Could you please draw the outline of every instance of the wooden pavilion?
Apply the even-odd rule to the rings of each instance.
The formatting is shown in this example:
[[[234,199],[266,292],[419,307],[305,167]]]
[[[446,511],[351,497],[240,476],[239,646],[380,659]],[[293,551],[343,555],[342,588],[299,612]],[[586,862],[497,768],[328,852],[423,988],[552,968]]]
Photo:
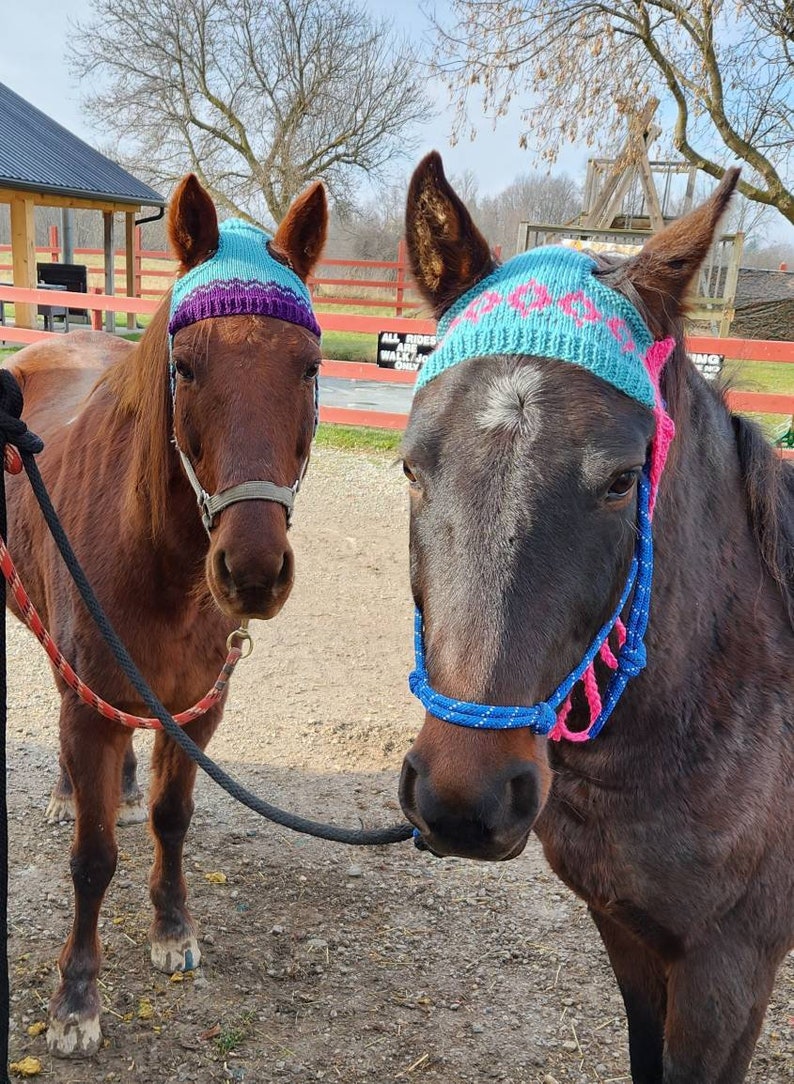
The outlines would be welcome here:
[[[35,222],[35,206],[42,206],[101,211],[104,219],[104,248],[105,294],[114,294],[114,214],[124,213],[127,279],[126,290],[128,296],[134,296],[133,247],[136,217],[145,206],[158,209],[147,220],[162,217],[166,201],[161,195],[51,119],[0,82],[0,202],[10,204],[13,286],[34,289],[37,284]],[[17,304],[15,322],[18,327],[35,327],[36,306]]]

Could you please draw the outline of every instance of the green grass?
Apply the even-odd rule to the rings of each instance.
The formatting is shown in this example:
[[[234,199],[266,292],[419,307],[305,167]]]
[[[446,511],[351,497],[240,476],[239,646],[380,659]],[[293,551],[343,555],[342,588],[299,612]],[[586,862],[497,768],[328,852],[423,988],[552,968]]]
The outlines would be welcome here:
[[[333,360],[364,362],[375,362],[377,350],[377,335],[364,333],[333,331],[324,331],[322,338],[322,352],[324,357]]]
[[[402,439],[402,432],[397,430],[338,425],[320,424],[316,437],[317,447],[327,447],[355,451],[386,453],[396,456]]]
[[[246,1039],[255,1015],[252,1011],[244,1013],[236,1020],[222,1026],[220,1031],[214,1040],[216,1047],[221,1055],[225,1057],[234,1050]]]

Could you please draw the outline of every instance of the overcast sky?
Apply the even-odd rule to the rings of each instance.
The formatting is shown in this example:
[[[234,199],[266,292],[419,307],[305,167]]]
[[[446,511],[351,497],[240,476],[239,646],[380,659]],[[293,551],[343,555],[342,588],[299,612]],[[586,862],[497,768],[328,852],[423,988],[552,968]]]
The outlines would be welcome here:
[[[102,134],[92,129],[80,106],[81,92],[69,73],[63,49],[70,32],[69,19],[89,19],[92,0],[0,0],[0,81],[80,137],[95,145],[105,143]],[[453,113],[442,85],[431,82],[428,87],[436,102],[439,115],[419,132],[419,144],[415,159],[434,147],[442,152],[448,175],[473,170],[482,194],[492,194],[502,189],[520,173],[531,171],[535,163],[531,152],[519,149],[518,141],[521,125],[517,110],[500,120],[496,130],[487,118],[480,119],[476,141],[466,139],[453,148],[449,143]],[[389,16],[398,28],[413,36],[429,35],[429,26],[421,8],[433,7],[443,14],[448,0],[365,0],[372,11]],[[556,170],[567,172],[580,182],[584,180],[588,151],[583,147],[570,147],[560,157]],[[780,216],[776,217],[786,241],[794,240],[794,232]],[[395,167],[395,178],[409,174],[413,162],[409,160]]]

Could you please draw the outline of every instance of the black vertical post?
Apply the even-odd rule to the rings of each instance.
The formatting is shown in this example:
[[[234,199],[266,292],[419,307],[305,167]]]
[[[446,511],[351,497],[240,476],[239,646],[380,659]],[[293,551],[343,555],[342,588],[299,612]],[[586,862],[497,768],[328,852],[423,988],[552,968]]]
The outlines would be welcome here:
[[[10,1009],[10,991],[8,957],[8,827],[6,749],[7,686],[6,627],[5,602],[6,587],[4,577],[0,576],[0,603],[2,607],[0,614],[0,1080],[8,1084]],[[0,534],[5,540],[7,532],[4,460],[5,445],[0,441]]]

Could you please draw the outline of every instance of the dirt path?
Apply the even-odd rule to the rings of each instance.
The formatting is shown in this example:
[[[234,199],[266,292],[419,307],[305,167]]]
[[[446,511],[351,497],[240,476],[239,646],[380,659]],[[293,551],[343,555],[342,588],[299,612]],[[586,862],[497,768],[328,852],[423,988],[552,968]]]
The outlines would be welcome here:
[[[202,932],[203,967],[180,982],[150,971],[147,954],[149,841],[144,826],[120,830],[121,861],[102,914],[105,1049],[83,1064],[51,1061],[43,1037],[26,1033],[43,1015],[55,982],[55,964],[70,916],[69,826],[46,827],[43,812],[55,772],[57,702],[42,654],[27,633],[10,623],[10,724],[12,1055],[40,1057],[43,1078],[68,1084],[104,1081],[201,1084],[213,1082],[442,1082],[446,1084],[615,1084],[628,1081],[622,1010],[613,977],[584,907],[550,873],[534,840],[520,860],[497,866],[435,860],[406,845],[363,852],[303,839],[259,821],[202,778],[185,860],[193,911]],[[324,449],[317,454],[299,504],[295,537],[299,583],[282,617],[257,629],[256,651],[237,673],[229,711],[210,751],[236,775],[270,800],[319,818],[379,825],[401,819],[395,798],[400,761],[419,723],[419,712],[407,693],[412,614],[408,595],[403,481],[399,470],[382,461]],[[756,1084],[780,1084],[794,1080],[794,959],[780,977],[749,1080]],[[143,766],[150,739],[136,739]],[[223,885],[207,877],[224,873]]]

